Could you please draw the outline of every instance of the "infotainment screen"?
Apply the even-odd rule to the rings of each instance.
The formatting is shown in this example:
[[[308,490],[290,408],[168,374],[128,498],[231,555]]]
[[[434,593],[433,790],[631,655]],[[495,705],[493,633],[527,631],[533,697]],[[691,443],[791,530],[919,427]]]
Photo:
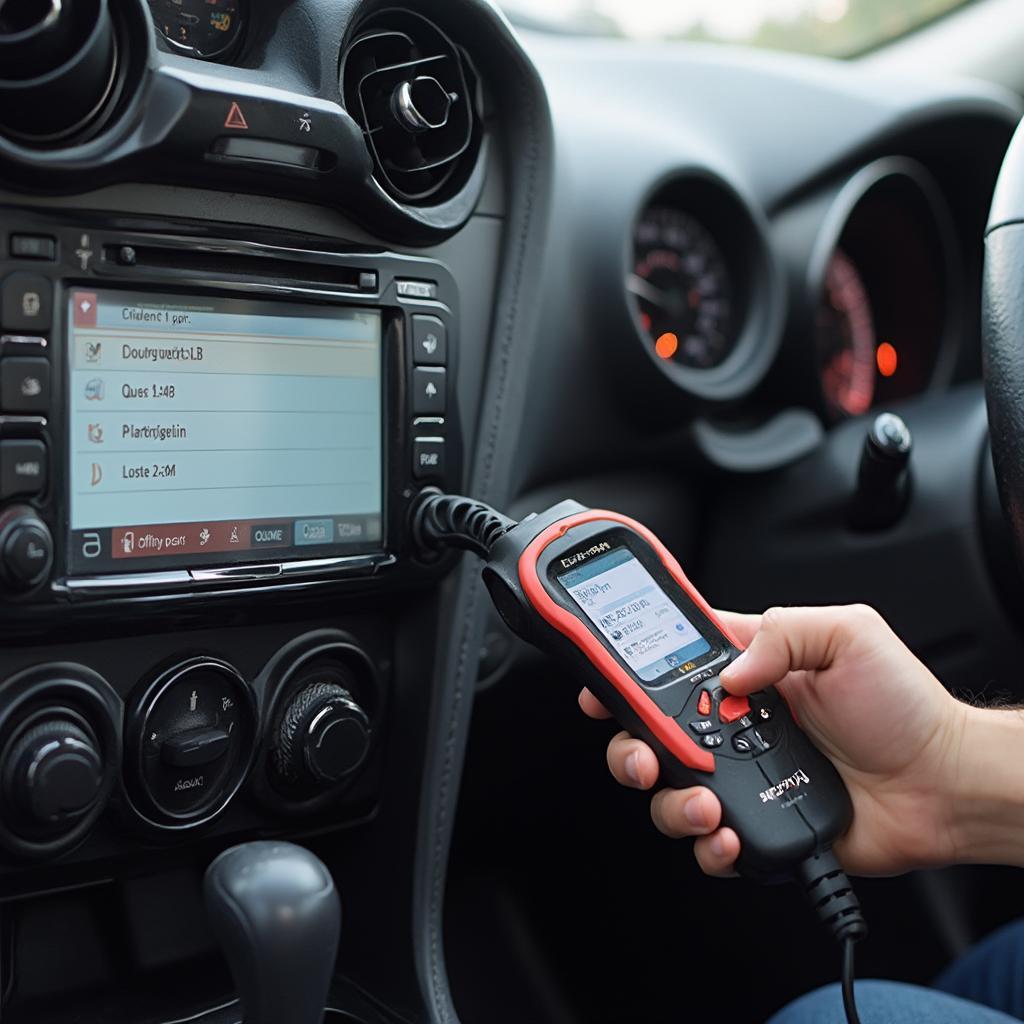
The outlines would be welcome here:
[[[316,558],[381,548],[383,511],[382,318],[378,310],[229,299],[75,289],[68,299],[71,570],[73,574],[120,573],[156,568]]]

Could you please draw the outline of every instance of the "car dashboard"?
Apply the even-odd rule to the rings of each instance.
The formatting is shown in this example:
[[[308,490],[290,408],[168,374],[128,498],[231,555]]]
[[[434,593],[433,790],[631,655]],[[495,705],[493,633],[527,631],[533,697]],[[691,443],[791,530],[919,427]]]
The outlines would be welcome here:
[[[248,839],[290,839],[311,847],[331,868],[346,918],[329,1008],[358,1024],[456,1019],[444,949],[445,884],[475,691],[512,685],[527,656],[489,613],[472,561],[423,556],[410,536],[409,511],[426,488],[467,493],[520,515],[569,496],[643,517],[682,559],[693,559],[710,595],[747,607],[778,595],[745,584],[742,563],[759,544],[735,510],[757,498],[780,537],[821,508],[781,509],[776,490],[835,438],[854,465],[865,416],[977,383],[981,234],[1001,157],[1020,112],[1016,99],[982,83],[881,79],[850,65],[693,45],[646,45],[518,31],[486,0],[288,0],[79,0],[74,4],[9,0],[0,11],[0,780],[0,996],[6,1021],[236,1022],[240,1011],[202,904],[201,873],[220,849]],[[862,598],[860,583],[834,578],[835,597]],[[1014,646],[998,616],[992,651]]]

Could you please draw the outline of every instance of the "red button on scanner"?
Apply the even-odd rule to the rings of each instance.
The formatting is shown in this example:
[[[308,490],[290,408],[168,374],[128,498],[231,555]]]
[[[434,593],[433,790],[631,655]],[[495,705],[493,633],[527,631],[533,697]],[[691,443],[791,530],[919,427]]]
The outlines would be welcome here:
[[[710,715],[712,708],[712,703],[710,694],[707,690],[703,690],[700,695],[697,706],[697,710],[700,715],[705,716]]]
[[[726,724],[734,722],[751,712],[749,701],[746,697],[729,695],[722,700],[719,706],[719,716],[721,721]]]

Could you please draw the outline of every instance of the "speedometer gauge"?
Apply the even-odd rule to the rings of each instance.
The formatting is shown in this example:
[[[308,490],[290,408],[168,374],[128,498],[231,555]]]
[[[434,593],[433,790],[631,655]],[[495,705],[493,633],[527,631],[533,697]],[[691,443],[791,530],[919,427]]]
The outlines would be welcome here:
[[[856,266],[841,249],[835,249],[826,270],[824,287],[816,317],[815,340],[819,375],[825,401],[834,417],[854,416],[866,413],[874,400],[876,380],[875,328],[867,290]]]
[[[242,0],[148,0],[157,29],[174,50],[200,59],[213,60],[224,56],[238,43],[242,28]]]
[[[710,232],[690,214],[670,207],[656,206],[646,210],[636,228],[633,271],[627,278],[627,289],[634,296],[640,322],[658,357],[691,368],[708,369],[721,365],[734,350],[737,338],[737,320],[731,275],[719,245]]]

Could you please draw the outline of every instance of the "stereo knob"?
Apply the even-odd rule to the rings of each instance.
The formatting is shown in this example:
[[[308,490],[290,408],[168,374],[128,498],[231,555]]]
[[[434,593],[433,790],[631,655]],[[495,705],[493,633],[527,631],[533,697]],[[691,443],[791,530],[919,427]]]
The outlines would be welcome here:
[[[10,508],[0,519],[0,581],[12,590],[29,590],[43,582],[48,576],[53,558],[53,542],[48,527],[29,508]]]
[[[75,821],[88,813],[99,798],[104,782],[103,764],[94,737],[72,721],[54,717],[30,729],[11,746],[3,768],[3,784],[9,803],[17,807],[32,826],[50,828]]]
[[[367,756],[370,742],[370,723],[365,711],[356,703],[349,691],[336,683],[318,682],[309,685],[296,694],[284,713],[279,729],[274,759],[279,774],[285,781],[293,784],[310,782],[323,786],[336,785],[359,768]]]

